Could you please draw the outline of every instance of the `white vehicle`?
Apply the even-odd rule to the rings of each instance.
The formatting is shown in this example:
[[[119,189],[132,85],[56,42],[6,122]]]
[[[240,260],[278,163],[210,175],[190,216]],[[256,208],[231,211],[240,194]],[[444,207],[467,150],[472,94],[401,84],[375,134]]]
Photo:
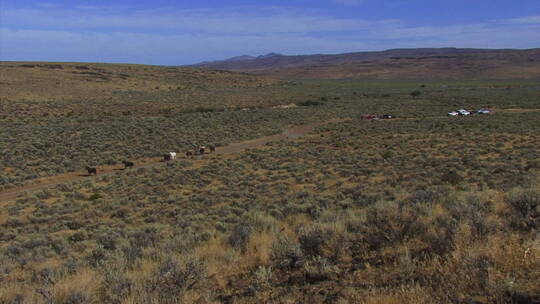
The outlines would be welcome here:
[[[491,112],[491,110],[483,108],[479,110],[476,112],[479,114],[490,114]]]
[[[459,114],[460,115],[466,116],[471,114],[470,112],[464,109],[461,109],[457,111]]]
[[[460,114],[458,112],[454,111],[450,112],[449,111],[448,116],[457,116]]]

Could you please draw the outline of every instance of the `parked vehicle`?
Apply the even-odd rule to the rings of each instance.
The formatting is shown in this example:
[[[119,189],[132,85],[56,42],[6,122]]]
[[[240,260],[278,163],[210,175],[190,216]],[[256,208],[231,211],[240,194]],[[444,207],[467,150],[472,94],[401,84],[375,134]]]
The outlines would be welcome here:
[[[395,117],[389,114],[382,114],[384,115],[380,115],[379,118],[384,119],[391,119],[395,118]]]
[[[492,112],[490,111],[492,110],[483,108],[481,109],[480,109],[476,112],[479,114],[489,114]]]
[[[376,115],[368,114],[364,114],[366,115],[362,115],[361,119],[364,120],[372,120],[377,118],[377,116]]]
[[[449,116],[459,116],[457,115],[461,114],[456,111],[451,111],[453,112],[449,112],[448,115]]]
[[[460,114],[458,115],[466,116],[471,114],[470,112],[464,109],[459,109],[457,112]]]

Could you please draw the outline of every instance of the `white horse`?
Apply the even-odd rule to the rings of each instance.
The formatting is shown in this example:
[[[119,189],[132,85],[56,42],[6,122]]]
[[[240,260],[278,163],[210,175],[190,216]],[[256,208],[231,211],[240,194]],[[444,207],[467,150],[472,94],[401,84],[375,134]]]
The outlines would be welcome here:
[[[177,153],[175,152],[169,152],[169,153],[171,160],[174,160],[176,157]]]

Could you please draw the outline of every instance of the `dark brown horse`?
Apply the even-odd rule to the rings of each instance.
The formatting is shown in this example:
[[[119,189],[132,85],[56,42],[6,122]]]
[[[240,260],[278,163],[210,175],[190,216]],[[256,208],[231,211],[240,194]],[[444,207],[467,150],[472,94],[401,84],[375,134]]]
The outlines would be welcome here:
[[[216,148],[215,146],[210,146],[209,145],[210,153],[214,153]]]
[[[199,154],[203,155],[205,152],[206,148],[204,146],[200,146],[199,149]]]
[[[191,158],[193,156],[193,152],[189,151],[186,152],[186,157],[189,158]]]
[[[130,161],[122,161],[122,162],[124,165],[124,169],[127,169],[129,167],[133,167],[134,165],[134,163]]]
[[[164,161],[170,161],[172,158],[171,154],[167,153],[168,154],[164,154],[163,157]]]
[[[91,174],[97,175],[97,168],[93,167],[86,166],[85,170],[86,169],[88,173],[88,175],[93,175]]]

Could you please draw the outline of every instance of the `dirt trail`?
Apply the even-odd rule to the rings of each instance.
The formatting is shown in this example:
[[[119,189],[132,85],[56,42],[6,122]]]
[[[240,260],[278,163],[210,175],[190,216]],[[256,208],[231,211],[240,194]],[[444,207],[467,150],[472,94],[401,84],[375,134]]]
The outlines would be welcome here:
[[[539,112],[540,110],[540,109],[530,108],[507,108],[505,109],[493,109],[495,113],[499,112],[508,113],[524,113],[535,112]]]
[[[344,121],[344,119],[335,119],[326,121],[291,127],[279,134],[231,144],[221,147],[217,147],[215,153],[223,155],[239,153],[247,149],[267,144],[267,143],[282,140],[293,140],[301,137],[311,132],[317,127],[326,124]],[[30,181],[24,185],[6,190],[0,192],[0,202],[5,201],[14,200],[20,195],[26,192],[33,192],[56,186],[63,183],[95,179],[95,176],[88,176],[84,170],[77,172],[72,172],[60,175],[40,178]],[[134,169],[141,168],[148,168],[166,164],[159,158],[143,158],[145,159],[134,160],[135,165]],[[98,177],[110,175],[123,171],[122,166],[102,166],[98,167]],[[195,156],[201,161],[205,160],[204,156]],[[182,153],[179,158],[185,157]]]

